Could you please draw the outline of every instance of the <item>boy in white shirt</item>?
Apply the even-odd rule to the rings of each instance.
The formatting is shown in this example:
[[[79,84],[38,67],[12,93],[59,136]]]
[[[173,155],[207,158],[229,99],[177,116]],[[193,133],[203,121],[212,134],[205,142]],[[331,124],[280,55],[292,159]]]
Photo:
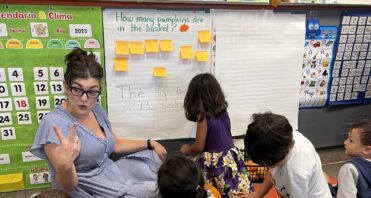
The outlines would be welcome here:
[[[261,190],[257,192],[251,193],[243,192],[237,193],[237,197],[244,198],[261,198],[274,186],[280,196],[286,198],[332,198],[331,193],[323,173],[320,159],[312,143],[298,131],[293,131],[292,127],[289,122],[284,116],[267,112],[262,114],[253,114],[252,118],[253,122],[249,124],[244,140],[245,148],[250,159],[254,162],[264,166],[270,167],[270,170],[266,176],[261,186]]]
[[[338,176],[338,187],[337,198],[371,198],[371,120],[363,120],[353,124],[349,130],[348,137],[344,143],[345,145],[345,153],[353,158],[350,162],[343,165],[340,169]]]

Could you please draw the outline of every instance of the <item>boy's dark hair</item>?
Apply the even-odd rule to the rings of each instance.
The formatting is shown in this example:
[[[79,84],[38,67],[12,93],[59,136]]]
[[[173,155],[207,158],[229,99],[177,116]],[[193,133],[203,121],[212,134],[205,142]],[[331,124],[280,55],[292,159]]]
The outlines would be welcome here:
[[[95,60],[95,56],[93,53],[87,54],[87,52],[79,48],[75,48],[74,50],[65,56],[65,61],[67,65],[67,68],[65,73],[64,76],[65,83],[70,86],[73,80],[80,78],[85,79],[90,78],[94,78],[98,80],[100,82],[103,77],[103,69],[101,65]]]
[[[273,166],[284,159],[289,152],[292,147],[293,143],[293,132],[292,127],[287,119],[283,115],[274,114],[270,112],[264,113],[258,113],[252,115],[252,122],[248,126],[246,134],[244,138],[245,149],[247,153],[249,158],[254,162],[266,166]]]
[[[195,76],[193,78],[189,84],[187,92],[185,97],[184,102],[185,115],[187,119],[194,122],[202,120],[206,116],[218,116],[225,112],[229,104],[226,102],[224,94],[218,82],[214,76],[209,73],[203,73]]]
[[[207,198],[207,192],[204,187],[204,180],[203,175],[198,165],[193,161],[183,156],[177,156],[169,156],[161,166],[158,173],[158,189],[160,194],[162,198],[175,198],[173,197],[182,198]]]
[[[371,121],[367,119],[365,119],[351,125],[350,131],[351,130],[355,128],[361,129],[360,138],[361,144],[365,146],[371,146]]]

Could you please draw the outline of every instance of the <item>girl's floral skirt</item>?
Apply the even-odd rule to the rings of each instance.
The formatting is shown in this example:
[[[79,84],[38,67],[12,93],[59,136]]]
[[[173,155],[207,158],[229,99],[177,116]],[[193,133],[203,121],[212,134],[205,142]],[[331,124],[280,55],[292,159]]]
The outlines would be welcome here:
[[[204,152],[194,157],[194,159],[199,165],[203,171],[206,182],[218,188],[222,195],[222,197],[234,197],[234,193],[241,191],[254,192],[253,186],[247,170],[244,163],[241,153],[236,146],[228,150],[216,153],[210,152]]]

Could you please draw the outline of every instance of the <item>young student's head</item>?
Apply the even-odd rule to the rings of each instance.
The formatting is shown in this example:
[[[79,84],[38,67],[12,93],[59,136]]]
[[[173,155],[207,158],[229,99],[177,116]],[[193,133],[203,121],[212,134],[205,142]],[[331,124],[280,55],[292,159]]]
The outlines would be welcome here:
[[[85,51],[79,48],[75,48],[75,49],[65,56],[65,61],[67,65],[67,67],[66,71],[64,75],[64,80],[67,85],[70,86],[74,80],[79,78],[82,79],[94,78],[100,82],[104,75],[102,66],[95,60],[95,55],[92,53],[89,54]]]
[[[293,145],[293,131],[292,127],[289,122],[284,116],[276,114],[269,112],[264,113],[258,113],[252,115],[252,122],[248,126],[246,134],[244,138],[244,142],[246,151],[250,159],[254,162],[262,165],[271,167],[277,165],[284,160],[289,152]]]
[[[348,133],[348,138],[344,141],[345,146],[345,150],[346,154],[352,157],[360,157],[371,158],[371,121],[366,119],[352,124],[350,129]]]
[[[169,156],[161,166],[158,173],[158,186],[159,192],[162,198],[175,198],[173,197],[182,198],[207,198],[207,192],[204,187],[204,180],[203,175],[198,165],[193,161],[183,156]]]
[[[226,102],[224,94],[217,80],[212,74],[208,73],[203,73],[198,75],[193,78],[189,84],[187,92],[185,97],[184,102],[185,115],[188,120],[195,122],[201,120],[206,116],[217,116],[225,112],[229,104]]]

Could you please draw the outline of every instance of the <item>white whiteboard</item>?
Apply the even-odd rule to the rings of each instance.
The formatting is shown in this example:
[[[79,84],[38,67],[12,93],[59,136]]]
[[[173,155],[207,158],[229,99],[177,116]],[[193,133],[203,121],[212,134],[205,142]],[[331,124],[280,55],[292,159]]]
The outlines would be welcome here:
[[[239,11],[213,10],[213,24],[216,35],[215,74],[223,89],[229,104],[228,110],[231,118],[232,130],[232,135],[241,135],[245,133],[252,114],[260,112],[271,111],[274,113],[281,114],[287,117],[294,129],[298,128],[299,94],[302,59],[302,54],[304,49],[305,33],[305,15],[296,15],[285,13],[274,13],[271,11]]]
[[[179,50],[180,46],[189,45],[193,47],[193,51],[198,49],[210,51],[211,45],[198,42],[198,30],[211,30],[211,16],[207,13],[187,11],[152,10],[106,9],[103,13],[103,18],[105,49],[107,90],[108,117],[112,123],[113,131],[121,137],[138,139],[149,138],[162,139],[185,138],[190,136],[194,123],[186,120],[183,108],[183,103],[188,84],[192,77],[199,73],[211,71],[210,59],[206,62],[198,62],[194,59],[186,60],[181,59]],[[173,41],[174,51],[170,52],[146,53],[142,55],[128,55],[128,71],[118,72],[113,69],[113,61],[115,57],[115,41],[139,41],[143,42],[147,39],[169,39]],[[152,69],[159,66],[167,68],[167,77],[153,77]],[[189,28],[187,32],[180,32],[179,27],[186,23]]]

